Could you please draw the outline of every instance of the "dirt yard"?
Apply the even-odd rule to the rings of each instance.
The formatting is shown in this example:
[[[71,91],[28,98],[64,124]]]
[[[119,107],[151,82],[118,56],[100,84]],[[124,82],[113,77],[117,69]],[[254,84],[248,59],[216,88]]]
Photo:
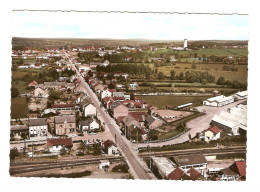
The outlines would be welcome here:
[[[107,172],[106,173],[104,169],[98,169],[98,164],[93,164],[84,166],[74,167],[73,168],[69,167],[66,169],[54,169],[50,170],[27,173],[16,175],[16,177],[45,177],[51,174],[65,174],[81,172],[86,171],[91,171],[91,175],[89,176],[84,176],[84,178],[96,178],[103,179],[101,178],[108,179],[123,179],[131,177],[129,173],[114,173],[111,171],[113,167],[119,164],[121,164],[121,162],[118,162],[116,163],[111,164]]]

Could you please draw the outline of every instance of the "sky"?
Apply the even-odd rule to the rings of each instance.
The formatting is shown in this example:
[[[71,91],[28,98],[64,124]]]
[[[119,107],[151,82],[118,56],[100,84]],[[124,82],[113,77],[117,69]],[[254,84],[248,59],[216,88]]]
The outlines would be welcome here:
[[[149,39],[172,40],[182,40],[186,38],[192,40],[248,40],[248,15],[239,15],[195,14],[165,14],[143,13],[106,13],[74,12],[52,12],[30,11],[13,11],[12,20],[12,37],[49,38],[101,38],[124,39]]]

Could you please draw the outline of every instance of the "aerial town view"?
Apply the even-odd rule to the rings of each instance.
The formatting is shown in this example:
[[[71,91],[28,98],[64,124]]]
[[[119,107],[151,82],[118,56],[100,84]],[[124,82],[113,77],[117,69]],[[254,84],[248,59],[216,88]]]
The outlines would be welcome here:
[[[217,17],[213,15],[206,17],[219,24],[223,20],[232,27],[221,28],[221,23],[216,33],[214,26],[207,28],[208,32],[202,31],[204,27],[193,27],[193,20],[187,21],[187,15],[177,15],[178,19],[183,19],[192,27],[177,26],[170,32],[164,26],[173,25],[176,15],[162,15],[157,22],[150,14],[142,14],[138,23],[145,21],[140,27],[140,31],[135,31],[131,22],[122,24],[123,29],[112,30],[115,24],[105,22],[115,15],[103,17],[104,29],[94,27],[101,23],[98,16],[92,23],[83,24],[77,21],[72,25],[65,23],[62,27],[64,34],[50,24],[46,31],[53,32],[53,37],[43,36],[44,32],[43,27],[53,22],[44,15],[35,21],[30,12],[17,12],[15,19],[25,21],[27,29],[21,29],[22,23],[19,23],[20,32],[14,33],[12,40],[11,88],[10,149],[10,167],[9,172],[11,177],[80,178],[163,180],[238,181],[246,181],[247,129],[248,36],[243,30],[238,30],[237,35],[231,36],[228,30],[236,29],[236,20],[242,20],[238,28],[247,27],[247,16],[242,15],[238,16],[232,15]],[[86,36],[78,35],[70,36],[75,30],[86,30]],[[151,31],[150,26],[159,21],[161,26]],[[123,19],[128,22],[127,17],[122,14]],[[81,25],[89,25],[90,27],[77,27]],[[26,18],[31,18],[30,22],[26,23]],[[27,30],[30,37],[24,36]],[[126,36],[121,35],[125,30]]]

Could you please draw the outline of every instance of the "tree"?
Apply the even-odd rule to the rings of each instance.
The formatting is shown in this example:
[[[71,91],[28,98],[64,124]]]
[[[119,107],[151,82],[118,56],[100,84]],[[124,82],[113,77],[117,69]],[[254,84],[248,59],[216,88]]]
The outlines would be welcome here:
[[[149,131],[148,136],[149,140],[158,140],[158,131],[157,131],[153,129]]]
[[[170,79],[173,80],[175,79],[175,74],[177,73],[173,70],[171,70],[170,72],[171,76],[170,74]]]
[[[221,76],[220,76],[217,82],[218,85],[224,85],[225,83],[225,78]]]
[[[10,160],[14,160],[16,156],[17,158],[19,155],[19,153],[17,149],[11,149],[10,152],[9,157],[10,155]]]
[[[159,72],[158,77],[159,80],[163,80],[164,79],[164,75],[163,72]]]
[[[132,91],[130,94],[130,99],[133,100],[134,100],[134,93]]]
[[[88,76],[92,77],[93,75],[93,73],[90,69],[88,72]]]
[[[182,72],[180,72],[179,77],[180,80],[184,80],[184,73]]]
[[[19,92],[17,88],[12,87],[11,90],[11,98],[14,98],[18,96],[19,94]]]
[[[25,133],[22,133],[21,136],[24,141],[27,137]]]
[[[60,96],[60,92],[53,90],[52,89],[49,93],[49,100],[52,100],[50,101],[55,100],[56,100],[60,98],[59,94]]]

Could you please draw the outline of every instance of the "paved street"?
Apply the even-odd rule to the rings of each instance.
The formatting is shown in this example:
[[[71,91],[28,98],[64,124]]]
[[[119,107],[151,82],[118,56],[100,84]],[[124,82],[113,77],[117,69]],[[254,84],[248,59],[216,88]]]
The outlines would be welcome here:
[[[100,113],[109,129],[119,149],[126,160],[135,179],[156,179],[153,175],[148,173],[143,167],[147,167],[145,164],[137,154],[137,152],[132,149],[131,144],[125,137],[121,136],[121,132],[118,125],[116,123],[104,110],[105,109],[100,107],[100,103],[97,97],[93,91],[90,88],[78,71],[74,65],[71,65],[75,68],[74,69],[76,72],[81,84],[85,89],[85,91],[89,96],[96,107],[97,108],[97,112]]]

